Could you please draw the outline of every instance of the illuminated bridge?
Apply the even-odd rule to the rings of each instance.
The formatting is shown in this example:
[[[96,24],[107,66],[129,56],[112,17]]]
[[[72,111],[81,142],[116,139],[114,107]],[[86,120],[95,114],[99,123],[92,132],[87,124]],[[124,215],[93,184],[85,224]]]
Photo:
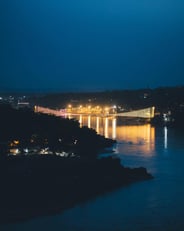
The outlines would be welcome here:
[[[128,112],[117,113],[116,116],[129,117],[143,118],[147,118],[149,119],[154,117],[154,113],[155,107],[148,107],[148,108],[137,110],[132,111]]]
[[[42,113],[49,114],[57,116],[63,116],[63,117],[79,115],[88,115],[102,117],[117,117],[115,116],[122,117],[137,118],[141,118],[150,119],[154,117],[154,113],[155,107],[150,107],[142,109],[130,111],[128,112],[119,112],[117,113],[114,109],[110,108],[107,107],[102,110],[102,108],[98,106],[93,108],[89,107],[83,107],[79,106],[78,108],[73,108],[69,106],[69,107],[65,109],[57,110],[52,109],[38,106],[35,106],[34,111],[37,113]]]

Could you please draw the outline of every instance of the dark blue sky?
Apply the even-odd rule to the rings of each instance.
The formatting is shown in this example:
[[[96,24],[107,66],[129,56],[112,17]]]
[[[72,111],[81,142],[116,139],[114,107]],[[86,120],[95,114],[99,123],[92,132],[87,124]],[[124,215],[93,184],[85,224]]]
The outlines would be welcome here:
[[[0,90],[16,89],[43,90],[80,90],[84,91],[91,90],[124,89],[144,88],[148,86],[152,88],[160,86],[184,85],[184,0],[178,0],[60,0],[0,0],[0,27],[1,31],[0,42]]]

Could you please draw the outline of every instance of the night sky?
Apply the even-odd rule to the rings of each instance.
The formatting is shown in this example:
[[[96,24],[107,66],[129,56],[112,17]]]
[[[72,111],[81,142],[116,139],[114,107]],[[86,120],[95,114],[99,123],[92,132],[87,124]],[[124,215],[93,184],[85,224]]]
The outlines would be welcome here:
[[[29,0],[0,0],[0,90],[10,90],[75,91],[86,91],[120,89],[132,89],[137,88],[184,85],[184,0]]]

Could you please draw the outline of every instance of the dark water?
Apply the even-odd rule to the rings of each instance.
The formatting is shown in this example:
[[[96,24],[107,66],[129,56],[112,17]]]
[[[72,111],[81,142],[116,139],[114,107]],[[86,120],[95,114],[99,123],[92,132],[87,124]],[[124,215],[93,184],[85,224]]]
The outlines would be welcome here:
[[[124,165],[133,167],[140,166],[144,166],[153,174],[155,178],[149,181],[139,182],[119,189],[111,193],[107,193],[85,203],[79,205],[62,213],[57,215],[39,218],[16,224],[0,226],[0,231],[12,231],[17,230],[21,231],[38,230],[42,230],[81,231],[140,231],[144,230],[173,231],[179,231],[184,230],[184,139],[184,135],[182,131],[164,128],[152,128],[148,125],[138,126],[124,126],[116,124],[116,128],[113,133],[119,141],[114,154],[120,157]],[[110,131],[108,135],[111,138],[113,129],[109,126]]]

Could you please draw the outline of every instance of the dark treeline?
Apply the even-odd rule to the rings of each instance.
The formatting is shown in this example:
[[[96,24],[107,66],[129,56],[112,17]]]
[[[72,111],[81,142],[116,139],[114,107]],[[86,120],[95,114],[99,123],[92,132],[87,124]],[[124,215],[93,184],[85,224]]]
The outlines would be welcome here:
[[[86,104],[97,105],[115,105],[120,106],[121,110],[134,110],[149,107],[155,106],[156,117],[152,120],[152,124],[159,125],[165,125],[165,123],[171,126],[184,127],[183,115],[184,117],[184,89],[183,85],[178,87],[163,87],[154,89],[150,89],[128,90],[118,90],[101,92],[85,93],[70,93],[54,94],[50,94],[40,97],[29,98],[33,106],[34,104],[38,105],[48,107],[56,109],[63,108],[67,107],[68,104],[73,104],[73,106],[81,104],[88,105]],[[168,117],[166,122],[164,116]]]
[[[60,212],[78,203],[126,184],[141,180],[151,179],[153,177],[143,168],[130,169],[122,166],[119,159],[110,158],[97,158],[99,150],[111,146],[116,142],[99,135],[93,130],[86,127],[80,128],[78,122],[74,120],[64,119],[53,116],[42,114],[37,114],[28,109],[14,109],[7,105],[0,104],[0,110],[1,115],[0,120],[0,180],[1,184],[0,197],[0,223],[15,222],[21,220],[28,219],[32,217]],[[45,147],[49,147],[53,154],[20,153],[14,156],[7,153],[7,148],[14,148],[14,146],[20,149],[35,147],[37,151]],[[65,157],[61,156],[55,156],[56,152],[64,151],[75,155]]]
[[[49,115],[43,114],[38,114],[28,109],[21,109],[17,110],[6,104],[1,104],[0,107],[1,118],[0,121],[1,135],[0,139],[1,143],[7,143],[8,146],[13,140],[18,140],[20,148],[32,147],[36,147],[43,148],[48,147],[54,153],[57,151],[64,151],[71,152],[82,155],[91,156],[96,154],[98,150],[108,147],[112,146],[115,141],[107,139],[102,136],[97,134],[95,130],[85,127],[79,128],[79,122],[75,120],[66,119]]]
[[[0,163],[0,179],[1,183],[0,200],[0,223],[6,223],[19,221],[42,215],[47,215],[60,212],[75,205],[77,203],[83,202],[97,196],[97,195],[111,191],[118,187],[137,181],[152,179],[152,175],[148,174],[145,168],[138,168],[132,169],[121,166],[119,159],[108,158],[98,159],[86,159],[64,158],[52,155],[36,155],[32,156],[27,156],[11,157]]]
[[[155,106],[157,111],[163,111],[169,109],[175,108],[184,103],[184,87],[182,86],[180,87],[164,87],[153,89],[148,88],[144,89],[134,90],[119,90],[99,92],[83,93],[64,93],[50,94],[40,97],[33,97],[30,99],[33,105],[35,104],[52,108],[65,108],[69,103],[78,104],[95,104],[104,105],[108,104],[112,105],[113,104],[120,105],[127,109],[131,109],[131,108],[135,109],[147,107],[151,106]]]

